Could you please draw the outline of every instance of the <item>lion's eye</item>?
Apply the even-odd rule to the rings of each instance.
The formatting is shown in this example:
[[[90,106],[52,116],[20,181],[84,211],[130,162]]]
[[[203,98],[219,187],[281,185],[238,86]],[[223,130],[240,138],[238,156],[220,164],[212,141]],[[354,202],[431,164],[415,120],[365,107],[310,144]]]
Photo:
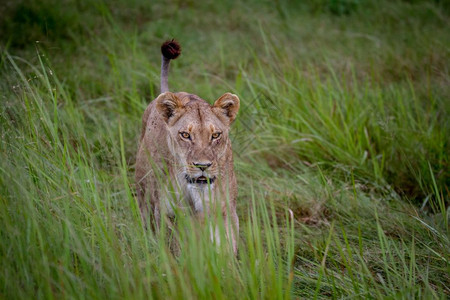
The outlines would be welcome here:
[[[219,132],[214,133],[212,135],[212,139],[216,139],[220,137],[221,133]]]
[[[186,132],[181,132],[180,135],[185,139],[190,139],[190,134]]]

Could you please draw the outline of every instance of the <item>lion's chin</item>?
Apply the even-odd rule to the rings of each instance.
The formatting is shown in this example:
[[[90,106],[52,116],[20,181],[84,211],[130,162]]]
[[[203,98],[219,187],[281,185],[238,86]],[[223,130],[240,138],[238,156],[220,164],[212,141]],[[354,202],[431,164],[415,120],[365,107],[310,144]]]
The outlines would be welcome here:
[[[186,174],[185,179],[186,177],[187,182],[191,184],[213,184],[216,178],[217,177],[205,177],[207,176],[190,177],[190,176]]]

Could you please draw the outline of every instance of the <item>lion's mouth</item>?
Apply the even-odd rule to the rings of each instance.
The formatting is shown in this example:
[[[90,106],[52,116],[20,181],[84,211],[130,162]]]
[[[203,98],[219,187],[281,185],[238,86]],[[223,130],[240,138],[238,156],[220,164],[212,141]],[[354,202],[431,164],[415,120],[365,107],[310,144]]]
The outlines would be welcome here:
[[[185,176],[188,183],[195,184],[213,184],[216,178],[215,177],[211,177],[201,176],[195,178],[191,177],[188,175]]]

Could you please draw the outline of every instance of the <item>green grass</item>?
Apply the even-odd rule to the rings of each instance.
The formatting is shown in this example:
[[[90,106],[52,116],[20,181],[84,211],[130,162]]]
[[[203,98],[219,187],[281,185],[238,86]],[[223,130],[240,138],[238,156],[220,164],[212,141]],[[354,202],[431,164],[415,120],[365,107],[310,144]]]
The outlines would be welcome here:
[[[444,299],[450,296],[449,168],[450,56],[450,8],[445,1],[425,1],[317,0],[302,4],[295,1],[204,2],[190,1],[115,1],[103,2],[47,0],[7,3],[0,26],[2,53],[0,63],[0,298],[101,298],[266,299],[291,298],[405,298]],[[161,41],[175,36],[183,45],[183,55],[172,64],[170,88],[195,93],[211,102],[228,90],[241,98],[241,109],[232,131],[235,166],[239,184],[238,212],[241,226],[238,258],[211,242],[207,226],[199,226],[188,216],[178,215],[177,222],[181,251],[175,258],[164,240],[167,234],[165,226],[155,233],[143,229],[135,199],[133,173],[142,113],[158,92]],[[219,219],[222,237],[225,231]]]

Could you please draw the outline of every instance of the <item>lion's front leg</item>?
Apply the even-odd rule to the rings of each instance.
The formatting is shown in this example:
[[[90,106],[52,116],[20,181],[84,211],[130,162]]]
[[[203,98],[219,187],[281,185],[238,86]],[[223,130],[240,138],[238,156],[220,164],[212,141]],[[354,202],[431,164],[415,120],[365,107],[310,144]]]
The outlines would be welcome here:
[[[160,224],[161,216],[159,204],[159,194],[154,184],[148,181],[143,184],[137,186],[137,196],[141,219],[143,226],[147,229],[150,225],[154,232],[157,232],[160,227],[159,224]]]
[[[235,209],[232,209],[232,210],[229,217],[224,217],[225,226],[226,230],[226,234],[227,240],[232,243],[231,244],[233,251],[234,255],[237,255],[237,239],[239,232],[239,220]]]

